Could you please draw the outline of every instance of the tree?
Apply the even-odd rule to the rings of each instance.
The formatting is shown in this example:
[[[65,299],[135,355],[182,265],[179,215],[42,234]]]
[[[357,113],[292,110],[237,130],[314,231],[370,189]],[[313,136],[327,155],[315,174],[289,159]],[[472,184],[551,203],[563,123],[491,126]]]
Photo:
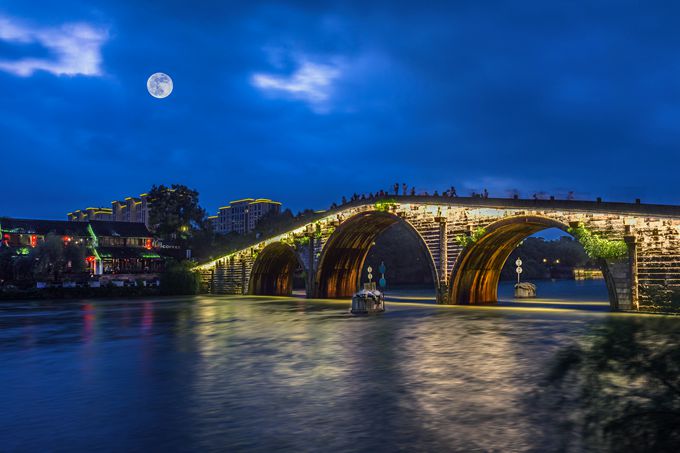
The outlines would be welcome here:
[[[45,240],[32,250],[29,256],[33,265],[32,268],[34,278],[38,279],[58,281],[65,272],[76,273],[85,271],[85,259],[86,251],[85,247],[77,244],[65,244],[61,236],[50,233],[45,237]]]
[[[14,262],[16,254],[13,250],[8,247],[0,246],[0,286],[3,281],[12,281],[14,278]]]
[[[64,246],[62,238],[56,235],[49,233],[45,238],[44,242],[40,243],[37,247],[33,249],[31,256],[34,260],[33,272],[35,279],[46,280],[58,280],[59,277],[65,266],[64,253]]]
[[[189,295],[198,294],[200,286],[200,278],[198,273],[192,271],[188,262],[170,262],[167,266],[165,272],[161,275],[160,284],[161,293],[165,295]]]
[[[549,241],[539,237],[530,237],[524,240],[510,255],[503,268],[501,278],[505,280],[516,280],[515,264],[516,258],[521,258],[523,270],[522,278],[526,280],[551,278],[550,268],[558,259],[560,268],[571,270],[575,267],[597,267],[597,263],[589,258],[579,242],[567,236],[563,236],[558,239]],[[543,263],[544,258],[548,263]]]
[[[564,414],[566,427],[580,428],[583,441],[591,451],[677,451],[680,444],[680,326],[675,317],[663,318],[611,318],[583,344],[569,346],[559,352],[541,394],[544,399],[558,406],[554,414]]]
[[[64,246],[64,257],[67,266],[67,270],[72,273],[80,273],[85,272],[87,268],[86,263],[86,259],[87,251],[86,247],[70,243]]]
[[[169,188],[163,185],[158,186],[154,185],[149,192],[148,200],[150,205],[149,222],[153,231],[162,238],[170,238],[184,240],[190,239],[196,231],[204,231],[210,229],[205,210],[199,206],[199,194],[196,190],[190,189],[185,185],[174,184]]]
[[[290,209],[287,209],[281,212],[270,211],[260,218],[255,228],[256,232],[267,235],[272,234],[285,228],[293,223],[294,217]]]

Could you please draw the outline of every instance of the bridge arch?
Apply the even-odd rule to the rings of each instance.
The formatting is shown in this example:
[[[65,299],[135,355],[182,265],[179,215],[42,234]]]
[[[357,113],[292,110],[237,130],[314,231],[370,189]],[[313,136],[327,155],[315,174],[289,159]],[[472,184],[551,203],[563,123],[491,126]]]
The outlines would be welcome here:
[[[501,219],[485,227],[486,233],[473,244],[465,248],[456,260],[450,276],[449,303],[456,304],[485,304],[497,302],[497,291],[503,266],[515,248],[526,238],[545,229],[556,228],[568,233],[569,226],[556,220],[540,216],[518,216]],[[614,280],[607,264],[604,260],[600,260],[599,265],[604,276],[612,309],[618,309],[618,298]]]
[[[429,267],[432,273],[432,282],[438,282],[435,264],[431,253],[420,233],[408,221],[397,215],[382,211],[369,211],[356,214],[343,222],[337,228],[326,242],[322,250],[316,275],[316,281],[315,296],[322,298],[351,297],[359,288],[361,275],[365,260],[373,243],[378,236],[388,228],[398,222],[402,222],[413,237],[425,250]]]
[[[291,296],[293,288],[293,280],[294,274],[297,268],[302,265],[296,251],[290,246],[281,242],[275,242],[263,248],[258,255],[253,265],[249,280],[248,290],[248,294],[259,295]]]

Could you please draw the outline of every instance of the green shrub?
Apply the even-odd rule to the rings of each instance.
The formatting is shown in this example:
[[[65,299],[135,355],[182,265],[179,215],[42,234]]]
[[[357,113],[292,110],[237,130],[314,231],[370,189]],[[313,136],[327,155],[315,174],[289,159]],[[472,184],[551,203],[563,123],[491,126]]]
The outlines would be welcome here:
[[[627,257],[628,251],[627,244],[622,240],[610,240],[602,238],[588,230],[583,223],[579,223],[577,227],[568,229],[568,232],[574,236],[583,246],[588,256],[592,259],[621,260]]]
[[[463,247],[467,247],[477,242],[480,238],[486,234],[486,229],[482,227],[475,229],[470,235],[458,235],[455,240]]]
[[[193,295],[199,293],[200,285],[200,277],[198,273],[191,270],[189,263],[185,262],[168,263],[165,272],[161,273],[160,284],[160,290],[162,295]]]
[[[386,199],[377,201],[374,205],[375,210],[382,212],[387,212],[393,210],[395,210],[398,206],[397,201],[393,198],[390,198]]]

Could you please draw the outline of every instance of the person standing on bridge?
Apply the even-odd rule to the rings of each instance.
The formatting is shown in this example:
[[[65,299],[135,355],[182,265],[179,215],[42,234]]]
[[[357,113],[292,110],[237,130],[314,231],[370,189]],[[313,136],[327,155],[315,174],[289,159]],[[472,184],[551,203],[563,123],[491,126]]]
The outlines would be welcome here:
[[[411,196],[415,196],[416,192],[415,187],[412,187],[411,190],[410,194]]]
[[[485,187],[483,190],[483,198],[486,199],[489,197],[489,194],[487,189]]]
[[[407,194],[407,187],[406,183],[402,183],[402,186],[403,196],[406,196]]]
[[[394,188],[395,196],[398,196],[399,194],[399,184],[398,182],[394,184]]]
[[[452,197],[457,197],[457,195],[456,190],[454,186],[451,186],[450,190],[449,188],[449,196]]]

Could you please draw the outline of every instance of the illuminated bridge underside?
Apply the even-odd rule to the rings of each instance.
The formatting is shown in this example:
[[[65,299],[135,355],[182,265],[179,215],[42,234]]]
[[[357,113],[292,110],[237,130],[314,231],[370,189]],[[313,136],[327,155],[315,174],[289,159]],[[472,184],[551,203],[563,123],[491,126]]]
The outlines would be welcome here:
[[[264,295],[287,296],[292,294],[294,273],[298,265],[298,260],[294,249],[287,245],[277,242],[271,244],[264,248],[255,262],[249,280],[249,294]]]
[[[378,235],[397,222],[404,222],[427,253],[436,283],[437,299],[440,303],[468,304],[497,302],[497,287],[502,267],[514,248],[525,238],[546,228],[566,229],[581,223],[591,232],[605,239],[627,242],[627,256],[600,262],[607,283],[612,309],[631,310],[653,308],[652,292],[680,289],[680,207],[674,206],[568,201],[489,199],[428,197],[397,197],[377,202],[357,202],[318,215],[307,224],[199,266],[205,287],[211,293],[288,295],[291,291],[293,274],[299,265],[305,270],[307,295],[317,297],[349,297],[358,289],[367,254]],[[476,242],[460,240],[476,231],[484,231]]]
[[[497,302],[497,290],[503,266],[514,249],[526,238],[547,228],[557,228],[566,232],[569,226],[548,219],[537,217],[526,217],[524,218],[513,218],[506,221],[500,221],[487,229],[487,233],[460,256],[454,269],[451,289],[450,302],[457,304],[480,304]],[[607,276],[608,270],[605,264],[602,272]],[[611,279],[606,278],[608,285]]]
[[[364,262],[371,246],[380,233],[395,223],[399,221],[398,217],[380,212],[369,212],[360,214],[341,226],[329,241],[322,256],[317,279],[318,283],[317,297],[326,298],[351,297],[356,291],[360,284],[360,278]]]

